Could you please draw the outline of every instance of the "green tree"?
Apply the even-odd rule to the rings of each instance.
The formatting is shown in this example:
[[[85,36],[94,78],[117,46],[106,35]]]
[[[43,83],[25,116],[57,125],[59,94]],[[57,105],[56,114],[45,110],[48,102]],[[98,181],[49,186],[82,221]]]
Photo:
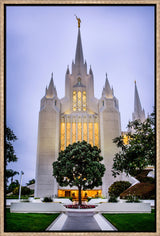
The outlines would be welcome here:
[[[27,182],[29,183],[26,183],[27,186],[35,183],[35,179],[32,179]]]
[[[29,195],[33,193],[33,191],[29,188],[25,186],[22,186],[21,189],[21,195]],[[13,193],[15,195],[19,195],[19,185],[18,187],[14,188]]]
[[[19,186],[19,182],[20,181],[16,180],[12,182],[11,183],[7,188],[7,193],[12,192],[15,188]]]
[[[105,168],[104,164],[99,163],[103,160],[103,158],[100,154],[101,150],[96,146],[92,146],[85,141],[81,141],[83,142],[72,143],[74,144],[67,146],[65,150],[60,152],[59,155],[58,160],[53,163],[53,175],[56,179],[60,186],[64,187],[69,185],[70,187],[75,186],[77,186],[79,191],[79,205],[81,205],[81,190],[92,189],[101,185],[102,185],[102,178],[104,174],[105,170]]]
[[[138,121],[140,120],[136,120],[132,122],[129,122],[128,127],[130,129],[134,132],[130,132],[127,134],[128,138],[128,144],[123,143],[123,136],[117,137],[112,141],[121,149],[118,153],[115,154],[114,159],[112,170],[113,176],[119,175],[120,173],[124,172],[128,175],[129,174],[133,176],[134,176],[140,173],[149,165],[155,165],[155,151],[156,147],[155,138],[155,114],[153,113],[143,122]]]
[[[16,162],[18,158],[17,157],[15,154],[15,151],[13,146],[13,142],[17,140],[17,138],[12,130],[8,127],[6,127],[5,130],[5,163],[7,168],[8,163],[12,162]],[[6,179],[6,185],[7,183],[9,178],[15,176],[17,174],[18,174],[20,173],[11,169],[6,169],[5,177]]]

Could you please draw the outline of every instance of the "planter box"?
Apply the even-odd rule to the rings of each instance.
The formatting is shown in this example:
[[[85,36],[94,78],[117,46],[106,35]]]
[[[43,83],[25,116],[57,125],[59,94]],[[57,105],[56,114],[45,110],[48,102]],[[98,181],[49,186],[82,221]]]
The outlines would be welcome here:
[[[94,211],[96,212],[111,213],[151,213],[151,207],[150,203],[103,203],[96,207]]]
[[[28,213],[45,213],[43,212],[47,213],[60,212],[65,212],[66,210],[66,208],[62,205],[58,203],[37,203],[28,202],[24,203],[11,203],[10,213],[11,212],[17,212],[21,213],[19,212]]]

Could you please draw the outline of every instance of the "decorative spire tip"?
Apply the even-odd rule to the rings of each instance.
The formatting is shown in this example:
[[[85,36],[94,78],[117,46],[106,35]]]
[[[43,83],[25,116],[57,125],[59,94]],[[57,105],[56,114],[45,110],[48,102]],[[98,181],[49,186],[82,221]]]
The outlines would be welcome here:
[[[78,28],[80,28],[81,19],[79,18],[75,15],[78,22]]]

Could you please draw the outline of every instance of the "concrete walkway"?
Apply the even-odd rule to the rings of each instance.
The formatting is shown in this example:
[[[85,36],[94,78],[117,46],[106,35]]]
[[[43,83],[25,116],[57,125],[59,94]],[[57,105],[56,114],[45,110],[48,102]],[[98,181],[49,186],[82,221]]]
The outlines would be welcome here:
[[[117,229],[100,214],[96,214],[93,212],[75,212],[71,211],[64,214],[64,213],[59,216],[46,230],[47,231],[59,231],[72,232],[70,231],[77,232],[84,232],[84,231],[88,232],[105,231],[117,231]]]
[[[62,231],[101,231],[101,229],[96,221],[93,216],[93,212],[89,213],[69,213],[68,211],[68,217],[61,230]]]

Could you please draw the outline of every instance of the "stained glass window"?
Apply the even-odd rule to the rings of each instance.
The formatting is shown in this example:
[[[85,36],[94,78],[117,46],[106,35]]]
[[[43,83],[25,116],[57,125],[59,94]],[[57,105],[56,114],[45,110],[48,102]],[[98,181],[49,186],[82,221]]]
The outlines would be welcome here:
[[[93,123],[91,121],[89,124],[89,142],[93,147]]]
[[[83,124],[83,141],[84,139],[87,143],[87,123],[85,121]]]
[[[70,143],[70,136],[71,126],[70,122],[67,122],[67,128],[66,133],[67,131],[67,137],[66,142],[67,140],[66,145],[67,147]]]
[[[81,122],[78,122],[78,141],[82,141],[82,126]]]
[[[99,147],[99,129],[97,121],[95,124],[94,122],[94,136],[95,146]]]
[[[65,148],[65,124],[63,121],[61,124],[61,150],[64,150]]]
[[[86,91],[83,91],[83,111],[86,111]]]
[[[77,103],[76,105],[77,101],[77,95],[76,91],[73,91],[73,111],[76,111]]]
[[[82,96],[81,91],[78,91],[78,111],[81,111],[81,98]]]
[[[76,123],[74,121],[72,124],[72,143],[76,142]]]

